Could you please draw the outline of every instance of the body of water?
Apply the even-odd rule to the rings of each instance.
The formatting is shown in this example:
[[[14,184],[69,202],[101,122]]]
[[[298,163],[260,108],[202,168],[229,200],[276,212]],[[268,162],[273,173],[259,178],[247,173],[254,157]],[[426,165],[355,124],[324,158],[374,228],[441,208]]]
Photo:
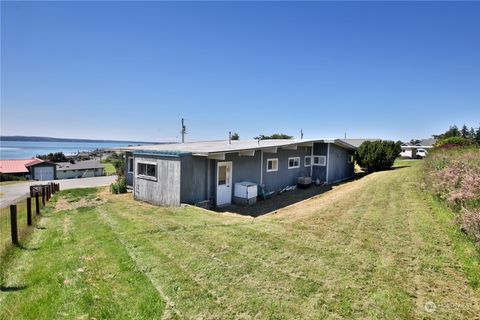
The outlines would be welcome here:
[[[0,159],[29,159],[38,155],[42,155],[50,153],[61,152],[67,155],[70,154],[75,154],[80,151],[90,151],[103,148],[123,147],[131,145],[139,145],[131,142],[130,143],[124,142],[43,142],[21,141],[0,141]]]

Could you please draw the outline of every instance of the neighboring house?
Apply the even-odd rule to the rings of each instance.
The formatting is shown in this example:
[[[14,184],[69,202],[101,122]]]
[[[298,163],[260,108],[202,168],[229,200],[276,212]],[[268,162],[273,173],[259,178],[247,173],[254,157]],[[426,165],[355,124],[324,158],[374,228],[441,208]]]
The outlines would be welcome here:
[[[56,167],[55,163],[44,161],[40,159],[35,158],[33,159],[11,160],[0,160],[0,173],[7,174],[19,177],[24,177],[33,180],[52,180],[56,179]]]
[[[183,203],[197,203],[208,199],[218,206],[231,204],[235,183],[246,181],[265,186],[267,191],[276,191],[296,184],[299,177],[307,176],[328,184],[348,179],[354,175],[354,157],[355,147],[341,140],[319,140],[291,140],[211,141],[129,147],[121,149],[126,152],[126,170],[127,184],[133,188],[135,199],[159,205],[179,205]]]
[[[61,179],[84,178],[89,177],[104,176],[104,168],[100,161],[94,160],[89,160],[87,161],[81,161],[72,163],[70,162],[63,162],[57,163],[57,178]]]
[[[410,143],[405,143],[401,145],[401,150],[400,157],[405,158],[422,158],[427,154],[429,149],[433,148],[434,144],[436,143],[436,139],[424,139],[418,144],[413,145]]]

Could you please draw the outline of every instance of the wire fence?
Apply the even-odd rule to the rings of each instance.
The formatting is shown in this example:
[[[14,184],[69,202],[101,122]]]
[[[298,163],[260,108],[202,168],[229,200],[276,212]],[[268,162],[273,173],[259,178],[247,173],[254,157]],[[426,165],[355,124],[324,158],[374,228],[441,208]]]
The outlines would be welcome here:
[[[54,193],[59,191],[59,183],[51,183],[44,185],[36,185],[30,187],[30,193],[16,200],[6,207],[0,209],[0,258],[5,255],[15,246],[21,246],[21,243],[36,226],[41,216],[41,213],[44,209],[46,204]]]

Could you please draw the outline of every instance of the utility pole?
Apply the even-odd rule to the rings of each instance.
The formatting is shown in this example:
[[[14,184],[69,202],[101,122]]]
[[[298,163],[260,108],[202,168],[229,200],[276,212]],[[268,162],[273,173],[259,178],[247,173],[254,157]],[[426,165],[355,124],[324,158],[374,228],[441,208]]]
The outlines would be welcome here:
[[[346,131],[345,131],[344,135],[344,139],[346,139],[347,138]]]
[[[186,142],[185,141],[186,127],[184,123],[184,118],[181,119],[181,124],[182,128],[181,131],[182,143]]]
[[[303,135],[303,130],[302,128],[300,133],[301,135],[301,139],[303,139],[304,133]]]

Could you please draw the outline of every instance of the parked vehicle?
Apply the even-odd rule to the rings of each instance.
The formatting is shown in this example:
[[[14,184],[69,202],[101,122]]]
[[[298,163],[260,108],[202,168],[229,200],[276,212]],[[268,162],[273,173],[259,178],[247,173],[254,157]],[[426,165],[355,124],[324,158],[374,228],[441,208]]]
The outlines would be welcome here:
[[[428,154],[427,150],[423,149],[417,149],[416,154],[416,158],[419,159],[423,159]]]

